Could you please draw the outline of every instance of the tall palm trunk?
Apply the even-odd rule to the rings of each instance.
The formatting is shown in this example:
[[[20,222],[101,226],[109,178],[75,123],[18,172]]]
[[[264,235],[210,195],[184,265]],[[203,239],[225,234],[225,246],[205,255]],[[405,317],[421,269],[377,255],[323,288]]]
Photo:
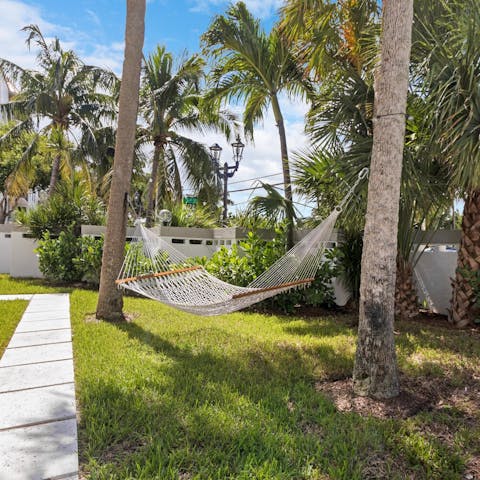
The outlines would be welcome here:
[[[120,291],[116,288],[115,281],[121,268],[124,255],[128,199],[132,172],[137,114],[138,110],[140,75],[144,37],[145,13],[146,4],[145,0],[127,0],[127,9],[125,37],[125,54],[120,92],[118,126],[116,140],[113,171],[108,209],[108,215],[101,271],[99,294],[96,314],[97,318],[114,321],[123,320],[123,299]]]
[[[146,226],[149,228],[153,226],[154,220],[155,197],[155,193],[158,186],[158,174],[160,159],[163,153],[163,144],[155,144],[154,153],[152,161],[152,166],[150,178],[148,187],[147,196]]]
[[[418,315],[418,297],[416,291],[413,274],[415,273],[411,263],[398,258],[397,261],[396,282],[395,293],[395,315],[403,319],[408,319]]]
[[[408,73],[413,13],[413,0],[406,0],[398,2],[390,1],[383,3],[383,11],[380,64],[376,74],[374,132],[362,263],[360,297],[358,339],[353,376],[355,394],[377,398],[390,398],[399,394],[399,385],[393,328],[399,203],[405,128],[405,118],[408,82]]]
[[[5,223],[8,212],[7,211],[8,205],[8,201],[5,193],[3,193],[3,197],[0,201],[0,224],[4,224]]]
[[[60,169],[61,156],[59,154],[55,156],[55,157],[52,164],[52,167],[50,179],[48,195],[50,197],[53,195],[54,191],[59,179]]]
[[[294,225],[292,211],[293,213],[293,202],[290,171],[286,135],[283,116],[281,112],[280,106],[276,95],[272,95],[271,99],[274,116],[278,129],[280,142],[283,177],[284,184],[285,198],[290,204],[292,208],[286,210],[287,227],[287,250],[293,247],[293,231]]]
[[[451,311],[449,317],[449,321],[459,328],[463,328],[474,320],[474,313],[472,312],[475,302],[474,292],[468,280],[464,275],[464,269],[472,271],[476,271],[480,270],[480,189],[470,191],[465,200],[462,224],[462,232],[458,256],[456,273],[453,283],[453,294]]]

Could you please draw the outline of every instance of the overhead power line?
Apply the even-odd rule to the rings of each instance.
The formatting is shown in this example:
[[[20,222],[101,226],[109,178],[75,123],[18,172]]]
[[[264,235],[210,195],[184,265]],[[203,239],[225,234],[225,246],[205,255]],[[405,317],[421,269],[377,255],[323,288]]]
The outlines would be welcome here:
[[[229,182],[229,185],[231,185],[245,182],[250,181],[261,180],[261,179],[275,176],[282,175],[282,172],[278,172],[280,173],[266,175],[264,176],[257,177],[243,180],[239,180],[234,182]]]
[[[234,190],[229,190],[228,194],[229,193],[241,192],[244,191],[255,190],[262,187],[260,186],[262,185],[256,185],[258,186],[246,188]],[[273,184],[269,184],[269,186],[273,187],[281,185],[283,185],[283,181],[279,183]]]

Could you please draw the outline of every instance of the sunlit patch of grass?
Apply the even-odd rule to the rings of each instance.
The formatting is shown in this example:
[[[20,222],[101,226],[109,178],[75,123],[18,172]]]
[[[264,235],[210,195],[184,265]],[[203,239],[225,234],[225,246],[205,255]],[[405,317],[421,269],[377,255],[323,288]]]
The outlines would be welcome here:
[[[21,318],[28,303],[27,301],[19,300],[13,300],[11,301],[0,301],[0,359],[3,354],[16,327]]]
[[[24,278],[13,278],[5,274],[0,274],[0,295],[7,294],[21,294],[44,293],[51,293],[64,292],[69,293],[73,290],[71,287],[58,285],[53,285],[41,279]]]

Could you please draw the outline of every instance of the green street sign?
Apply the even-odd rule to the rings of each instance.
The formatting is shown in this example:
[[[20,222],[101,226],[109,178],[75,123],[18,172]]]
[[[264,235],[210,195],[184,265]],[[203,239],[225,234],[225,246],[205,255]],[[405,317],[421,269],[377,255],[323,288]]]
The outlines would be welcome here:
[[[197,205],[198,201],[198,198],[196,197],[191,196],[187,196],[183,198],[183,203],[187,205]]]

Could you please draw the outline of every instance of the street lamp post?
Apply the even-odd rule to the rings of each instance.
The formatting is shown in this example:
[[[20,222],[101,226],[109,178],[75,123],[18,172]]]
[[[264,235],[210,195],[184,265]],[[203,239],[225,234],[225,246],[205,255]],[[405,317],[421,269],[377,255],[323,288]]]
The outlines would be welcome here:
[[[238,168],[243,156],[243,150],[245,145],[241,142],[239,134],[238,136],[237,134],[236,141],[231,144],[233,151],[233,159],[235,164],[230,167],[226,161],[223,166],[220,166],[220,159],[222,148],[216,143],[210,147],[212,161],[218,178],[223,180],[223,210],[222,219],[224,224],[226,224],[228,212],[227,197],[228,199],[228,178],[233,177]]]

